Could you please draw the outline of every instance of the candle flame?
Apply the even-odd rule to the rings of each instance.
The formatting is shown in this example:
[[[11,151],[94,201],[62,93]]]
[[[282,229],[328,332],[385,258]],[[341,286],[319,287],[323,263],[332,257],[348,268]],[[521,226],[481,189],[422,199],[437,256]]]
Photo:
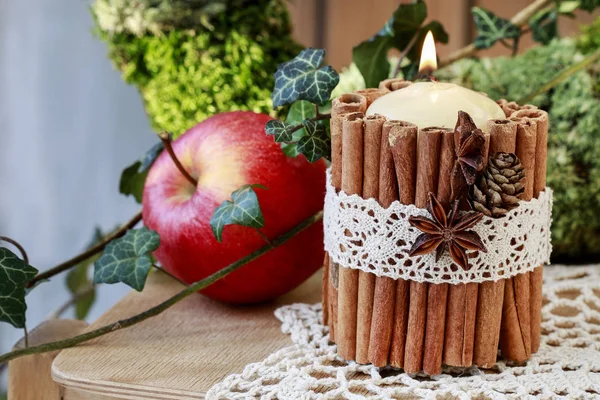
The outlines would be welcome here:
[[[436,54],[435,43],[433,35],[431,31],[429,31],[426,36],[424,41],[420,60],[419,69],[419,75],[429,75],[433,73],[437,68],[437,59]]]

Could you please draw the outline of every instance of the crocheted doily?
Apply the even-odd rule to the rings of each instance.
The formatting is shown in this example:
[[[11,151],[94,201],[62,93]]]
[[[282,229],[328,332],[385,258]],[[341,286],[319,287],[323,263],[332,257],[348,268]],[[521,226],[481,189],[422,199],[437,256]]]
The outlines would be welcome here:
[[[600,267],[574,267],[552,266],[545,269],[542,346],[525,366],[510,366],[500,360],[495,369],[483,371],[475,367],[465,369],[445,368],[442,374],[434,377],[410,376],[397,370],[383,369],[344,361],[336,355],[335,346],[328,343],[328,328],[321,324],[321,305],[295,304],[278,309],[275,314],[283,322],[282,331],[290,334],[294,345],[277,351],[263,361],[246,366],[242,373],[230,376],[210,390],[206,397],[210,399],[247,399],[251,398],[272,399],[446,399],[600,399]]]
[[[324,208],[325,247],[332,261],[344,266],[396,279],[402,279],[420,282],[457,284],[471,282],[495,281],[533,270],[538,266],[548,263],[551,251],[550,232],[552,201],[552,191],[548,188],[536,199],[521,202],[503,218],[484,217],[474,228],[484,243],[488,253],[481,252],[470,254],[469,264],[471,268],[467,271],[457,267],[447,253],[436,263],[434,253],[409,258],[408,253],[416,238],[422,233],[408,223],[408,217],[422,215],[432,218],[428,211],[411,205],[402,205],[397,201],[387,208],[382,208],[375,199],[364,199],[356,195],[348,195],[342,191],[338,193],[331,184],[329,171],[327,177],[327,191]]]

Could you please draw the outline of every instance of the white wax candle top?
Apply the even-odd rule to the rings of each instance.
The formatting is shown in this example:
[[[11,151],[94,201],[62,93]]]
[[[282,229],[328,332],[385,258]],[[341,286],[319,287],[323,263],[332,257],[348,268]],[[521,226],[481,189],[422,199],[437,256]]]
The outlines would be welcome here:
[[[486,132],[487,121],[491,119],[505,119],[505,115],[502,109],[495,101],[480,93],[451,83],[433,82],[417,82],[405,88],[394,91],[383,96],[374,101],[367,110],[367,115],[380,114],[389,119],[399,120],[412,123],[421,128],[432,127],[455,128],[458,116],[458,111],[463,111],[468,113],[479,128]]]

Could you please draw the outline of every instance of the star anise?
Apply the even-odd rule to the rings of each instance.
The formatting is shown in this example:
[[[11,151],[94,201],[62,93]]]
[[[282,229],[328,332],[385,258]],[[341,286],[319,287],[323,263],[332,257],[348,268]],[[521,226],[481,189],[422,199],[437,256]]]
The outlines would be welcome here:
[[[454,200],[463,198],[469,191],[469,186],[474,184],[478,174],[483,170],[484,164],[483,152],[484,150],[485,139],[482,131],[478,129],[468,113],[459,110],[457,123],[455,129],[455,138],[456,158],[452,173],[452,183],[451,181],[452,197]]]
[[[470,270],[466,250],[487,251],[478,234],[468,230],[477,224],[483,217],[483,213],[471,211],[458,215],[459,200],[455,200],[448,215],[441,204],[433,194],[429,193],[427,209],[433,217],[432,219],[421,216],[410,216],[409,223],[423,232],[416,240],[409,252],[409,256],[427,254],[435,250],[437,262],[448,248],[453,261],[465,270]]]

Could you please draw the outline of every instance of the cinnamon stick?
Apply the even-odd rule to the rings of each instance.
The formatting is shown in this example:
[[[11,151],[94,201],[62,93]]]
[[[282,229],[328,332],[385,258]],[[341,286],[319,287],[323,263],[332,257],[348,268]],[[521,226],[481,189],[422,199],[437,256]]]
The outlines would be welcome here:
[[[406,87],[412,84],[412,82],[399,78],[389,78],[391,79],[387,79],[380,82],[379,87],[381,89],[386,89],[391,92],[391,91],[395,91]]]
[[[418,129],[414,124],[398,121],[387,121],[383,127],[381,154],[380,161],[379,202],[384,207],[389,207],[398,197],[402,201],[411,201],[414,197],[414,168],[416,164],[416,141]],[[397,281],[388,277],[377,277],[376,281],[373,317],[371,328],[371,340],[369,350],[369,361],[375,366],[384,366],[388,363],[395,325],[406,325],[406,304],[402,305],[404,311],[400,316],[400,320],[395,320],[396,310],[396,292],[397,284],[406,285],[406,281],[402,280]],[[396,168],[400,162],[402,167]]]
[[[330,123],[331,131],[331,177],[332,185],[340,191],[342,183],[342,121],[345,114],[356,112],[366,112],[367,106],[367,100],[364,96],[357,94],[344,94],[338,98],[334,99],[332,103],[331,119]],[[323,272],[328,274],[328,288],[327,292],[328,302],[328,320],[330,332],[330,340],[335,343],[335,336],[338,317],[338,277],[339,265],[333,262],[329,261],[329,268]]]
[[[479,338],[475,331],[476,321],[478,317],[478,305],[486,299],[479,299],[479,285],[475,283],[469,283],[465,284],[450,285],[447,298],[448,302],[446,314],[445,343],[444,341],[444,363],[449,365],[465,367],[473,364],[476,337],[478,340]],[[483,156],[486,163],[491,150],[491,135],[488,130],[488,133],[484,133]],[[498,315],[501,315],[501,304],[497,304]],[[457,132],[455,132],[455,143],[459,142]],[[499,330],[500,319],[497,320],[497,330]]]
[[[404,371],[409,374],[418,372],[422,369],[424,341],[427,307],[427,300],[428,284],[410,281],[410,291],[408,325],[405,352]],[[429,191],[436,194],[438,185],[439,159],[442,134],[438,128],[430,129],[424,128],[418,135],[417,154],[417,162],[415,200],[416,207],[425,208]]]
[[[338,325],[336,329],[336,340],[338,355],[347,360],[354,360],[356,351],[358,284],[358,270],[340,266],[338,273],[339,280],[338,297]],[[345,116],[342,123],[342,190],[348,194],[362,194],[363,178],[363,113],[353,113]]]
[[[529,303],[530,299],[529,280],[527,274],[521,274],[504,281],[504,294],[500,335],[500,346],[502,354],[507,359],[520,362],[528,359],[530,355],[531,344],[530,335],[530,316]],[[514,121],[504,120],[493,120],[488,122],[488,131],[491,137],[490,148],[490,155],[500,152],[515,153],[517,142],[517,125]]]
[[[423,359],[423,371],[429,375],[436,375],[441,373],[444,339],[447,300],[448,292],[448,284],[443,283],[441,284],[429,284],[427,304],[427,309],[424,352]],[[441,140],[441,145],[439,163],[439,176],[437,190],[437,199],[447,210],[449,206],[451,198],[451,177],[455,159],[454,138],[454,131],[440,128]]]
[[[500,330],[502,315],[502,306],[504,297],[505,279],[501,279],[497,281],[488,281],[479,284],[478,293],[477,309],[475,325],[475,334],[473,358],[473,364],[483,368],[491,368],[496,364],[500,334]],[[491,137],[490,133],[485,133],[487,151],[484,154],[484,168],[487,167]],[[495,143],[495,148],[503,148],[504,144]],[[513,133],[509,130],[508,137],[509,143]],[[496,143],[498,138],[495,127],[494,131]]]
[[[322,322],[324,326],[328,326],[329,322],[329,297],[328,293],[329,289],[328,290],[329,282],[329,256],[328,252],[325,252],[323,265],[322,280],[322,286],[321,290],[322,294]]]
[[[524,118],[536,123],[536,140],[535,163],[533,193],[533,197],[537,198],[540,192],[544,190],[546,185],[547,154],[548,134],[548,115],[545,111],[533,109],[523,109],[513,115],[517,118]],[[541,338],[541,318],[542,302],[543,298],[542,293],[543,269],[543,265],[538,267],[530,273],[530,303],[531,321],[531,351],[536,353],[539,349]]]
[[[380,97],[390,92],[391,91],[386,88],[366,88],[368,89],[363,89],[355,91],[354,93],[364,96],[367,100],[367,107],[374,101]]]
[[[377,199],[379,194],[379,162],[381,147],[382,131],[385,120],[383,116],[375,115],[364,118],[364,149],[363,184],[362,197],[366,199],[371,198]],[[356,345],[356,363],[365,364],[369,362],[369,350],[370,336],[373,313],[376,275],[365,271],[359,271],[358,286],[357,334]]]

